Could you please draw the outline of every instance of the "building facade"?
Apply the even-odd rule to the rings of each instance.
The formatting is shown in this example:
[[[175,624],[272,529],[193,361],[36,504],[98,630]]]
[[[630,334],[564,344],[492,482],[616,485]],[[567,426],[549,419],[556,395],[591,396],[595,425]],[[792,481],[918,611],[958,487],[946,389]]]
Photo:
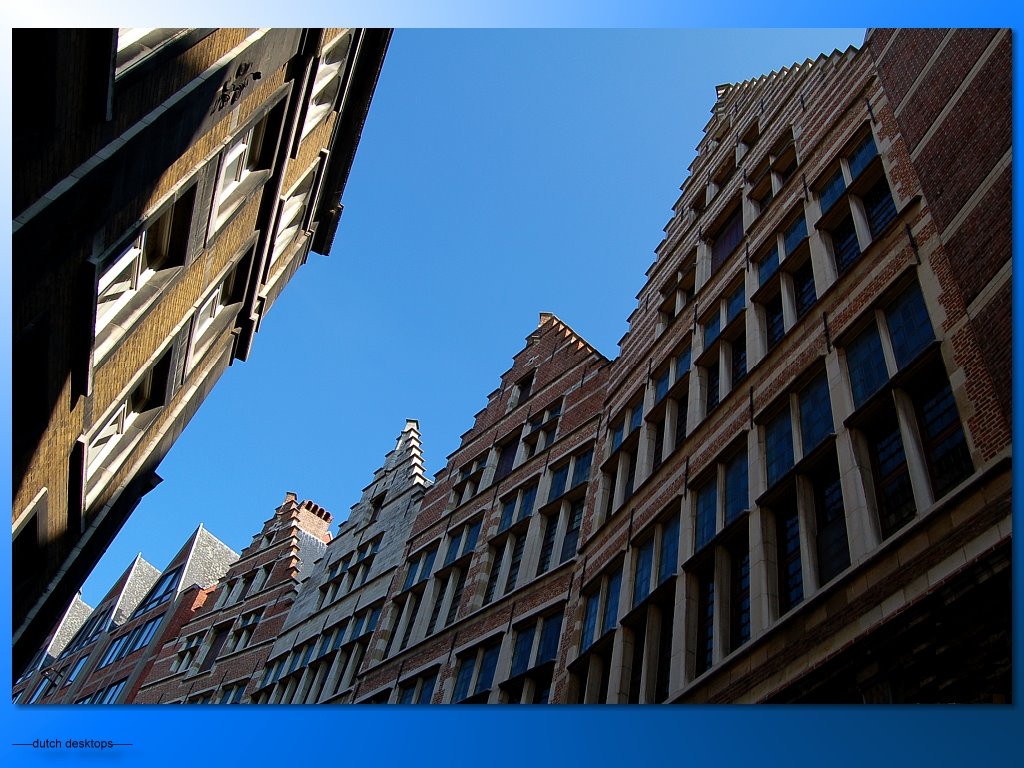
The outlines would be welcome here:
[[[147,677],[159,649],[167,639],[177,637],[183,625],[204,602],[239,555],[200,525],[161,572],[138,555],[93,611],[76,598],[71,607],[77,611],[79,628],[57,653],[51,646],[51,654],[19,680],[14,689],[14,702],[65,704],[98,703],[111,704],[137,701],[139,688]]]
[[[227,366],[250,355],[255,331],[308,252],[328,253],[341,213],[341,197],[390,36],[389,30],[331,29],[124,29],[14,31],[13,224],[13,669],[18,676],[141,497],[159,481],[155,468]]]
[[[1011,397],[1010,34],[1008,30],[869,30],[863,48],[838,51],[744,82],[717,86],[714,108],[615,360],[609,361],[563,321],[546,312],[432,485],[409,470],[384,494],[379,471],[347,525],[301,584],[263,668],[255,668],[239,701],[404,703],[1009,702],[1012,695],[1011,609],[1012,487]]]

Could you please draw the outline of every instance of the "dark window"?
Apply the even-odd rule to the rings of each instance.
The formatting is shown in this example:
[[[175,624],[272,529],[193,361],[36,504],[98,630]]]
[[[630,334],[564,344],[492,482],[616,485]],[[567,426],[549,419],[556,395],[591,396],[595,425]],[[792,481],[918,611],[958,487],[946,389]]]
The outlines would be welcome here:
[[[536,664],[541,664],[555,660],[560,636],[563,619],[562,612],[544,619],[537,655]]]
[[[836,169],[834,175],[826,181],[821,190],[819,195],[820,205],[822,215],[828,212],[845,191],[845,183],[841,169]]]
[[[495,553],[485,592],[484,601],[484,605],[493,601],[496,591],[498,578],[500,574],[501,564],[503,556],[503,550]]]
[[[735,319],[740,316],[744,308],[745,304],[744,285],[741,283],[736,289],[733,294],[729,297],[727,307],[727,323],[731,323]]]
[[[779,257],[777,247],[772,247],[770,251],[765,255],[761,259],[758,263],[758,273],[759,285],[763,285],[777,272],[779,265]]]
[[[800,554],[799,523],[794,498],[790,497],[786,499],[786,511],[776,512],[776,533],[779,551],[778,568],[779,596],[780,614],[783,614],[802,601],[803,597],[802,574],[802,566]]]
[[[492,685],[500,648],[500,643],[496,643],[484,649],[480,671],[475,689],[475,694],[479,694],[490,689]]]
[[[631,454],[626,454],[628,460],[627,475],[625,484],[623,490],[623,500],[628,499],[633,493],[635,484],[637,460],[635,455]]]
[[[852,178],[856,179],[878,154],[872,135],[869,133],[864,138],[850,154],[848,160]]]
[[[508,475],[511,471],[513,467],[517,450],[518,440],[514,439],[509,441],[500,447],[499,457],[495,473],[495,483]]]
[[[890,403],[884,412],[878,416],[873,424],[873,432],[868,436],[875,479],[875,489],[882,537],[887,538],[911,519],[916,510],[904,448],[894,407]]]
[[[453,698],[453,702],[458,702],[468,698],[470,686],[475,666],[475,657],[463,659],[460,665],[456,680]]]
[[[924,391],[915,394],[922,430],[923,446],[936,499],[940,498],[973,472],[973,466],[961,425],[952,391],[942,375],[937,370],[935,375],[926,377]]]
[[[674,438],[673,449],[678,449],[684,441],[686,433],[686,426],[688,411],[688,403],[685,393],[677,401],[677,413]]]
[[[588,482],[592,462],[593,452],[592,449],[575,457],[575,461],[572,478],[572,487],[574,488],[583,483]]]
[[[204,659],[198,671],[203,672],[208,671],[213,665],[216,659],[223,647],[227,639],[230,627],[226,625],[215,630],[211,646]]]
[[[713,409],[717,407],[720,401],[720,376],[719,363],[717,360],[707,366],[707,370],[705,400],[705,415],[709,414]]]
[[[634,607],[640,604],[650,594],[650,586],[653,564],[655,540],[651,537],[638,548],[633,589],[633,599],[632,603]]]
[[[132,617],[138,616],[170,600],[175,595],[181,570],[180,566],[162,575],[158,581],[152,588],[143,601],[133,612]]]
[[[829,435],[833,432],[833,424],[828,385],[826,374],[822,372],[811,381],[799,395],[801,433],[803,444],[803,454],[807,455]]]
[[[745,542],[730,551],[730,646],[733,651],[739,647],[750,638],[750,565],[748,549]]]
[[[860,257],[861,253],[852,217],[846,216],[831,232],[831,236],[836,266],[839,275],[845,274]]]
[[[423,679],[421,690],[416,702],[418,704],[430,704],[436,684],[437,678],[437,673],[435,672]]]
[[[747,359],[745,339],[745,335],[741,333],[731,343],[732,369],[732,387],[735,387],[745,376],[747,372]]]
[[[504,588],[504,593],[507,594],[515,588],[524,550],[526,538],[526,534],[523,533],[516,537],[512,552],[512,557]]]
[[[653,469],[657,469],[662,464],[665,434],[665,423],[663,418],[654,424],[655,434],[652,448],[653,452]]]
[[[581,643],[581,653],[589,648],[595,639],[595,632],[597,627],[600,599],[599,591],[587,596],[585,610],[583,631]]]
[[[770,351],[781,341],[785,334],[784,320],[782,298],[781,293],[777,294],[765,304],[766,335],[767,349]]]
[[[678,566],[678,552],[680,525],[680,519],[677,513],[664,523],[661,534],[658,582],[662,583],[675,573]]]
[[[863,202],[871,233],[872,239],[876,239],[897,216],[897,211],[888,184],[883,176],[864,196]]]
[[[510,675],[516,676],[526,672],[530,667],[530,658],[533,647],[536,625],[531,625],[518,632],[514,646]]]
[[[678,354],[676,361],[676,381],[678,381],[689,371],[691,363],[691,357],[692,351],[689,347]]]
[[[736,249],[743,237],[743,229],[742,206],[738,206],[721,228],[715,237],[712,245],[711,274],[717,272],[732,252]]]
[[[794,462],[791,419],[789,408],[785,408],[766,425],[765,432],[765,457],[767,486],[771,487],[782,478],[785,473],[792,467]]]
[[[807,230],[804,216],[801,215],[791,223],[784,232],[784,245],[787,256],[793,254],[796,249],[807,237]]]
[[[544,529],[544,533],[538,565],[537,576],[547,571],[550,566],[557,529],[557,517],[553,516],[549,516],[543,519]]]
[[[715,588],[714,584],[714,572],[713,568],[705,572],[698,574],[697,615],[696,662],[696,674],[699,675],[711,667],[713,660]]]
[[[898,369],[902,369],[911,361],[935,338],[922,295],[916,281],[884,311],[892,343],[894,355]]]
[[[578,499],[572,503],[569,513],[569,517],[568,526],[564,537],[560,560],[563,563],[572,557],[575,556],[585,503],[585,499]]]
[[[621,585],[622,574],[621,567],[610,576],[608,582],[607,597],[602,622],[602,635],[613,629],[617,623],[618,613],[619,594]]]
[[[510,499],[506,500],[503,504],[501,517],[499,521],[498,532],[502,532],[511,526],[513,522],[513,518],[516,506],[517,496],[514,496]]]
[[[451,624],[456,618],[461,602],[466,580],[467,570],[463,568],[459,572],[455,588],[445,621],[445,626]]]
[[[533,484],[525,489],[522,493],[519,507],[519,511],[516,518],[516,522],[521,522],[532,515],[536,498],[537,490],[537,485]]]
[[[793,279],[795,296],[796,314],[798,319],[804,317],[815,303],[817,298],[811,261],[808,259],[802,266],[793,273]]]
[[[849,565],[849,552],[840,479],[836,457],[833,451],[829,457],[825,465],[815,469],[809,476],[814,488],[814,496],[816,523],[816,544],[820,582],[824,584],[833,578]]]
[[[725,466],[725,483],[724,494],[725,520],[726,524],[730,523],[749,507],[748,494],[748,464],[746,450],[744,449]]]
[[[696,496],[696,516],[695,525],[696,529],[695,550],[699,550],[709,542],[714,536],[716,528],[717,496],[717,480],[713,478],[709,482],[699,489]]]
[[[859,407],[888,380],[888,375],[877,327],[873,323],[847,346],[846,355],[855,407]]]
[[[659,402],[666,396],[669,386],[669,371],[667,368],[655,379],[655,402]]]

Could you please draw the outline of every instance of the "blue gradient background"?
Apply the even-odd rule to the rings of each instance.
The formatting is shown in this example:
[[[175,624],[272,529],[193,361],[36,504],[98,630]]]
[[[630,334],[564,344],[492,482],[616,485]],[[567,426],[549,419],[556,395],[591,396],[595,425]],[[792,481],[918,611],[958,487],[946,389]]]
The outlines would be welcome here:
[[[102,708],[12,707],[0,696],[0,763],[16,766],[78,763],[152,766],[299,763],[358,765],[635,765],[656,764],[885,766],[1018,764],[1022,755],[1020,707],[847,707],[521,708],[332,708],[132,707]],[[832,4],[802,0],[780,4],[736,2],[686,10],[671,2],[608,3],[482,2],[378,2],[372,6],[325,2],[300,8],[267,0],[246,6],[246,13],[212,14],[208,3],[191,0],[169,9],[149,6],[162,23],[240,23],[256,17],[261,25],[320,25],[344,18],[344,24],[403,26],[626,26],[630,27],[895,24],[912,25],[1014,25],[1023,12],[969,4],[862,2],[854,9],[837,12]],[[6,8],[1,13],[11,26],[144,24],[154,22],[136,2],[98,4],[35,2],[16,12]],[[3,492],[10,498],[10,313],[10,226],[6,217],[0,247],[4,268],[0,289],[0,333],[4,412],[0,429]],[[0,190],[5,210],[10,210],[10,28],[0,30],[2,108],[3,181]],[[135,745],[110,752],[32,750],[8,745],[37,738],[107,738]],[[10,615],[4,586],[4,605],[0,611],[0,635],[10,636]],[[1021,141],[1020,100],[1015,91],[1015,143]],[[1,547],[0,565],[9,585],[9,548]],[[1017,82],[1021,72],[1020,45],[1015,39],[1014,74]],[[10,659],[0,659],[0,679],[10,680]],[[1021,277],[1014,274],[1014,300],[1021,295]],[[1015,209],[1015,253],[1021,237]],[[1014,360],[1019,359],[1020,343],[1015,333]],[[1014,376],[1014,394],[1020,395],[1019,377]],[[1020,684],[1015,684],[1015,700],[1021,701]],[[1014,171],[1015,188],[1022,172]]]

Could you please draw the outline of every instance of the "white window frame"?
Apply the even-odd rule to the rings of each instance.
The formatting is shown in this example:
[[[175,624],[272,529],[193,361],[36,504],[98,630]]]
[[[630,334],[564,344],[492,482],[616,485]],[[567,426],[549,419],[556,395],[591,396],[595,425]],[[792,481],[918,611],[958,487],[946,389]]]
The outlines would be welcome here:
[[[280,210],[276,227],[270,263],[274,264],[291,246],[296,240],[301,232],[306,230],[307,213],[314,196],[317,174],[321,161],[318,161],[303,175],[286,196],[281,197]]]
[[[346,32],[341,35],[326,48],[318,61],[310,96],[306,109],[306,114],[301,133],[302,140],[331,113],[340,94],[343,69],[352,50],[352,32]]]

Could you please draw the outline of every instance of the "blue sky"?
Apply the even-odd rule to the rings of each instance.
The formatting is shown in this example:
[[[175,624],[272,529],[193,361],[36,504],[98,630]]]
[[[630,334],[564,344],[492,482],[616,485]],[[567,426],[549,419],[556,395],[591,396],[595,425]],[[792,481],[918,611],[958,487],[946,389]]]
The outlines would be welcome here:
[[[330,257],[311,256],[262,324],[250,360],[230,368],[160,467],[165,482],[144,499],[83,589],[84,599],[94,606],[137,552],[161,569],[200,522],[238,552],[290,489],[322,505],[344,519],[408,418],[419,418],[428,472],[440,470],[544,310],[553,312],[611,359],[626,324],[713,104],[716,84],[744,80],[829,50],[862,44],[863,30],[747,31],[666,30],[396,30],[388,53],[344,198],[345,210]]]

